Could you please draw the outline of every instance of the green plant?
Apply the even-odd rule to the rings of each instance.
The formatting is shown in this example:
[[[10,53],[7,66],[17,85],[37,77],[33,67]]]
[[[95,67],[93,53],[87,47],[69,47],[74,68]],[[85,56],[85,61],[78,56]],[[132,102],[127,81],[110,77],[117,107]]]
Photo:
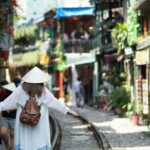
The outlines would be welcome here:
[[[2,42],[4,34],[6,28],[5,25],[7,24],[12,25],[13,21],[13,12],[14,10],[12,0],[4,1],[0,0],[0,10],[1,8],[0,17],[0,39]]]
[[[129,7],[128,10],[127,24],[128,26],[128,44],[131,45],[135,43],[135,39],[136,39],[138,34],[139,26],[137,19],[138,16],[136,11],[131,7]]]
[[[121,53],[126,46],[127,46],[127,42],[128,28],[126,24],[124,23],[117,23],[115,27],[116,28],[113,28],[111,33],[112,35],[112,36],[113,45],[116,49],[117,47],[118,53]]]
[[[15,39],[15,44],[18,45],[23,46],[34,45],[36,41],[39,37],[39,30],[37,25],[29,25],[29,26],[18,28],[15,30],[14,41]]]
[[[67,60],[66,57],[63,52],[62,47],[62,43],[60,39],[58,39],[57,43],[53,50],[53,53],[56,57],[58,61],[57,63],[54,63],[54,69],[56,70],[63,71],[65,69]]]
[[[111,83],[114,87],[121,86],[123,85],[126,80],[126,76],[127,76],[125,72],[121,70],[121,69],[119,65],[115,65],[112,70],[109,76],[110,76],[110,79]]]
[[[38,26],[36,25],[28,25],[30,26],[23,27],[16,29],[15,36],[15,38],[16,40],[22,38],[22,37],[26,37],[30,39],[35,38],[36,38],[37,34],[36,33],[37,28],[38,30]]]
[[[146,120],[146,124],[149,130],[150,130],[150,118],[149,116]]]
[[[123,106],[124,107],[128,108],[127,109],[126,115],[127,117],[131,117],[135,112],[136,114],[136,100],[132,101],[134,102],[129,102],[128,104]]]
[[[130,92],[126,90],[126,88],[122,86],[123,87],[118,87],[112,91],[111,95],[110,96],[110,102],[113,108],[117,108],[126,109],[128,108],[124,106],[127,105],[130,101]]]

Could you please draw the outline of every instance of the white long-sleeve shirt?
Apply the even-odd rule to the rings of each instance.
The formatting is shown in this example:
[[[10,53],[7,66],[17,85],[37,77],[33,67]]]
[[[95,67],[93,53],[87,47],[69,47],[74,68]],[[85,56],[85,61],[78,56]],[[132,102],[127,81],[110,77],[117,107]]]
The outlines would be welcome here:
[[[36,97],[36,99],[38,103],[41,107],[41,117],[39,122],[36,126],[32,127],[21,123],[19,119],[20,114],[22,110],[22,108],[25,104],[27,99],[28,101],[29,97],[27,94],[26,94],[21,85],[13,92],[13,93],[2,102],[0,104],[0,111],[6,110],[17,109],[16,119],[15,124],[15,150],[49,150],[51,149],[50,136],[49,120],[49,116],[48,109],[51,108],[55,109],[65,114],[69,111],[69,108],[56,99],[46,87],[41,97]]]

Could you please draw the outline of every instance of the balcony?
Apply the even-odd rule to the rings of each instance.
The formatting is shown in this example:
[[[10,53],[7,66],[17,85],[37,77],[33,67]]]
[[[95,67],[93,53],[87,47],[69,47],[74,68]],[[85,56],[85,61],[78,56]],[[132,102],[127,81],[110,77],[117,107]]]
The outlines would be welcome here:
[[[92,50],[96,48],[100,47],[101,43],[101,37],[99,34],[97,37],[90,39],[73,39],[69,40],[66,42],[62,42],[63,52],[66,53],[88,53]],[[53,43],[52,44],[53,46]]]

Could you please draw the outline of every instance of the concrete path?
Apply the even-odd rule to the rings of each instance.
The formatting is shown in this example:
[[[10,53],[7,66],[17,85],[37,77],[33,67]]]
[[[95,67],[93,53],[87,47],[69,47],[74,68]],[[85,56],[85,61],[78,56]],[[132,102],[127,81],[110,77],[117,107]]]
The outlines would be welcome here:
[[[80,113],[96,125],[100,132],[103,132],[107,140],[112,148],[112,150],[150,150],[150,132],[147,127],[148,126],[136,126],[132,124],[129,118],[120,118],[112,113],[108,112],[103,112],[93,108],[73,108]]]

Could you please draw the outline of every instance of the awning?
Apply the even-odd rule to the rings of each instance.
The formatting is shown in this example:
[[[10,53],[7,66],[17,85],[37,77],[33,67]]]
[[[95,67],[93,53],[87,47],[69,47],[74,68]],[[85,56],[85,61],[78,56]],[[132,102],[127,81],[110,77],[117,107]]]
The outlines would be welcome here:
[[[56,11],[56,18],[64,18],[76,16],[85,16],[94,15],[94,7],[85,7],[81,8],[77,7],[79,8],[58,8]]]
[[[24,20],[21,21],[15,24],[14,23],[14,28],[20,28],[24,27],[35,24],[42,22],[44,19],[44,15],[39,15],[41,16],[36,16],[32,18]]]
[[[95,53],[80,53],[82,54],[78,53],[66,53],[65,55],[67,58],[67,63],[66,67],[71,67],[73,65],[81,65],[95,62]]]

